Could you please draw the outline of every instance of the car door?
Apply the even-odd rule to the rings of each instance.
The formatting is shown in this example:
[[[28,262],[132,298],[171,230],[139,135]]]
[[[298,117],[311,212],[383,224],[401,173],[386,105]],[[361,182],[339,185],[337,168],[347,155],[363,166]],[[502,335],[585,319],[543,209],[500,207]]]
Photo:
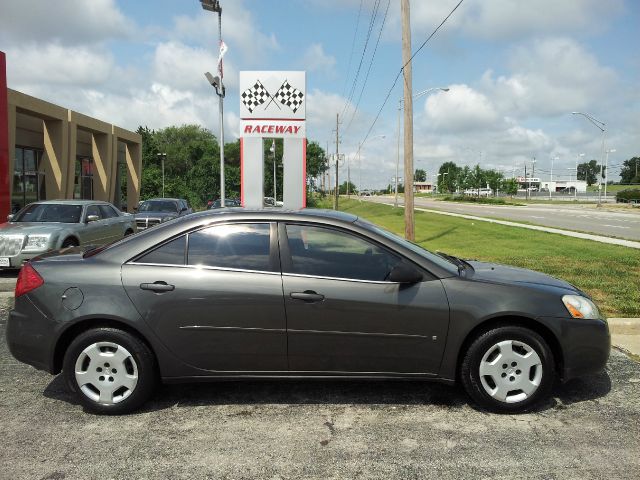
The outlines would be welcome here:
[[[276,226],[269,223],[231,223],[207,227],[178,237],[160,245],[148,252],[123,265],[122,278],[125,289],[141,315],[167,347],[179,358],[188,364],[205,370],[223,372],[283,372],[287,371],[286,344],[286,324],[278,256]]]
[[[100,210],[99,205],[95,204],[91,204],[86,207],[84,219],[83,218],[84,225],[82,229],[82,243],[92,245],[100,245],[108,242],[109,235],[109,228],[106,223]],[[89,216],[97,216],[99,219],[88,223]]]
[[[407,373],[434,374],[438,371],[445,344],[449,318],[448,302],[441,281],[424,271],[424,281],[410,285],[394,283],[385,279],[393,267],[408,260],[368,239],[349,231],[317,225],[288,223],[280,225],[279,229],[288,338],[289,367],[291,371],[340,374],[345,373],[375,374],[380,373]]]
[[[100,204],[99,207],[101,214],[105,224],[105,228],[108,234],[107,242],[111,242],[123,238],[125,229],[122,223],[122,219],[114,209],[114,208],[106,204]]]

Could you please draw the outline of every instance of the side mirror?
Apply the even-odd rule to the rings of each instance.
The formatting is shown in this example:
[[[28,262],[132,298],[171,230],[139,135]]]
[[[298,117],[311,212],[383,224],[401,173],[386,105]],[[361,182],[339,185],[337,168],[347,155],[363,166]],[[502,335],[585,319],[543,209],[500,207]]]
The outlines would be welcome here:
[[[12,221],[13,217],[14,219],[14,214],[11,214],[7,215],[7,220],[8,222]]]
[[[94,222],[100,220],[100,217],[97,215],[88,215],[86,219],[86,223],[89,223]]]
[[[414,284],[420,282],[423,278],[423,274],[416,269],[412,267],[405,264],[399,264],[391,270],[387,278],[388,281],[405,284]]]

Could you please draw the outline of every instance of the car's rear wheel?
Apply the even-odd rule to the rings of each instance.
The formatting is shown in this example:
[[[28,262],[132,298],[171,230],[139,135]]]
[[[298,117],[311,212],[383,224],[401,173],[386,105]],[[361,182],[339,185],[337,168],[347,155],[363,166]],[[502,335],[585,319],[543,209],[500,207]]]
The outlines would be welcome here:
[[[532,330],[518,326],[503,326],[482,333],[471,343],[464,357],[460,372],[461,379],[467,393],[482,407],[494,411],[512,412],[525,411],[548,396],[555,380],[555,370],[553,353],[543,338]]]
[[[71,237],[64,240],[61,247],[62,248],[74,247],[79,245],[77,240]]]
[[[72,341],[65,355],[63,367],[66,382],[70,389],[76,393],[82,405],[94,412],[106,414],[123,414],[134,410],[144,403],[152,394],[156,381],[156,366],[155,357],[146,344],[127,332],[112,328],[96,328],[82,333]]]
[[[125,237],[133,234],[134,233],[133,230],[129,229],[127,229],[124,234]]]

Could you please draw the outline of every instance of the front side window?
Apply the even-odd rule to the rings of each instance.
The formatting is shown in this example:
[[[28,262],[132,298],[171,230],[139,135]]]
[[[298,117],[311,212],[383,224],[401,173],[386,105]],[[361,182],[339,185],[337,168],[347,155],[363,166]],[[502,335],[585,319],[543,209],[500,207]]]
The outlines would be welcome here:
[[[286,229],[291,260],[288,273],[327,277],[374,281],[385,281],[392,269],[402,262],[401,258],[357,236],[337,230],[322,227],[303,225],[287,225]]]
[[[113,218],[119,216],[116,212],[111,206],[107,205],[99,205],[99,208],[101,213],[101,217],[105,219],[108,218]]]
[[[188,245],[188,264],[194,266],[202,266],[263,271],[274,271],[270,259],[270,224],[229,224],[212,226],[189,234]]]
[[[91,205],[87,207],[86,218],[90,216],[95,216],[99,217],[99,220],[103,218],[100,211],[99,207],[96,205]]]

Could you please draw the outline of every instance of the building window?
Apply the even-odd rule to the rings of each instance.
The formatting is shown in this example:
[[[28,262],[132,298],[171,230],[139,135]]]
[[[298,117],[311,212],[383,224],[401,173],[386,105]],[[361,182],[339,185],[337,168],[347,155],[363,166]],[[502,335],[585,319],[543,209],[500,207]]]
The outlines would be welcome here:
[[[12,213],[15,213],[28,204],[37,201],[46,199],[46,185],[42,159],[43,151],[31,148],[23,147],[16,147],[15,154],[12,196]]]
[[[93,179],[94,163],[92,157],[77,157],[75,168],[75,176],[74,199],[84,199],[93,200]]]

